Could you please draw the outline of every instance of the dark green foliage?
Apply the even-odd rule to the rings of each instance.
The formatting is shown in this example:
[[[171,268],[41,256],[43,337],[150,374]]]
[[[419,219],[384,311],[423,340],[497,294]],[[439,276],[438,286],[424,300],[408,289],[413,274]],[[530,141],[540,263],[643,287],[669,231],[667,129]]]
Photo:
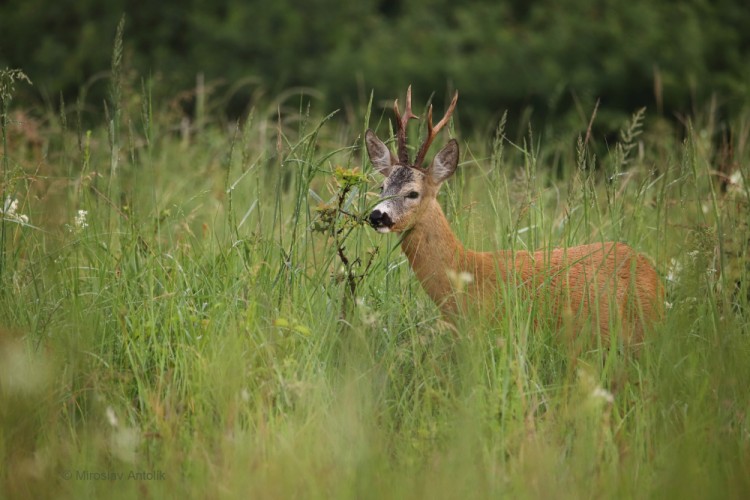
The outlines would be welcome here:
[[[506,111],[532,110],[537,115],[575,113],[582,125],[596,98],[602,99],[600,121],[618,120],[642,105],[666,114],[685,113],[714,93],[722,95],[729,111],[750,101],[750,11],[743,0],[633,1],[541,0],[534,2],[449,2],[444,0],[343,2],[332,0],[258,2],[233,0],[174,2],[63,0],[51,4],[37,0],[10,0],[0,5],[0,67],[22,67],[38,85],[34,90],[54,101],[61,90],[74,103],[81,85],[109,67],[112,41],[121,15],[126,14],[124,68],[162,80],[160,89],[173,94],[193,86],[197,74],[203,73],[208,84],[251,82],[272,96],[291,86],[312,86],[323,91],[331,108],[345,106],[360,107],[373,87],[379,96],[394,96],[412,82],[418,95],[443,94],[446,86],[460,89],[463,120],[479,127]],[[239,84],[227,90],[226,111],[239,116],[256,91]],[[97,107],[106,96],[107,88],[95,86],[86,95]]]

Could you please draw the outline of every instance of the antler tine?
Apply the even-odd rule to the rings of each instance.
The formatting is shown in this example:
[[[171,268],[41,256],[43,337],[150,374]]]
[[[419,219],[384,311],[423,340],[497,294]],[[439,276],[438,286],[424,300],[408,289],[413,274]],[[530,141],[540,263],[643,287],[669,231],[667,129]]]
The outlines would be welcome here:
[[[452,100],[443,118],[434,126],[432,123],[432,105],[428,108],[427,117],[427,123],[428,131],[426,139],[420,148],[417,157],[413,166],[420,168],[423,162],[431,144],[439,131],[447,124],[456,106],[458,97],[458,91],[456,91]]]
[[[418,117],[412,113],[411,85],[407,88],[406,103],[406,108],[403,117],[401,115],[398,106],[398,98],[394,102],[394,111],[397,121],[398,160],[403,165],[409,165],[409,157],[406,139],[406,128],[409,120]]]

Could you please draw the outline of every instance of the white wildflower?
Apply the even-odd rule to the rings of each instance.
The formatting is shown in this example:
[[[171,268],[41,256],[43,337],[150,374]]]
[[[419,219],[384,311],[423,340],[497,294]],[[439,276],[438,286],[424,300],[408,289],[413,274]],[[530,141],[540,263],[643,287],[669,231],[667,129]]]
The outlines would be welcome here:
[[[458,274],[458,278],[465,284],[469,284],[473,283],[474,279],[474,275],[468,272],[461,272]]]
[[[679,277],[683,269],[682,264],[673,257],[670,261],[670,263],[666,277],[667,281],[671,283],[675,283],[679,282]]]
[[[362,321],[365,325],[372,326],[376,324],[379,318],[378,314],[370,307],[362,297],[358,297],[355,302],[358,308],[359,314]]]
[[[729,178],[729,183],[728,192],[736,194],[746,194],[743,176],[741,170],[737,169]]]
[[[17,199],[12,199],[9,197],[5,200],[2,211],[0,211],[0,215],[6,220],[7,220],[23,224],[28,224],[29,219],[26,215],[18,213],[18,207],[19,203]]]
[[[105,413],[108,422],[113,429],[110,438],[110,450],[115,457],[125,462],[134,463],[137,457],[137,449],[140,443],[140,433],[139,429],[125,425],[121,426],[115,411],[111,406],[107,406]]]
[[[111,406],[108,406],[105,411],[107,419],[109,423],[113,428],[117,428],[119,425],[119,421],[114,410]]]
[[[598,400],[603,401],[609,404],[614,404],[614,395],[600,385],[592,374],[583,369],[578,369],[578,378],[583,390],[583,394],[587,394],[589,399],[594,401]]]
[[[463,290],[468,285],[474,282],[474,278],[473,274],[465,271],[457,272],[451,269],[447,271],[447,275],[449,279],[452,283],[455,290],[459,291]]]
[[[87,218],[88,211],[84,210],[78,210],[74,222],[75,230],[80,231],[88,227]]]
[[[743,182],[743,178],[741,170],[738,169],[731,175],[729,181],[736,185],[740,185],[741,186]]]
[[[6,198],[6,200],[4,206],[4,212],[5,214],[10,216],[15,214],[17,210],[18,204],[18,200],[16,199]]]
[[[598,386],[591,392],[591,397],[595,399],[601,399],[605,401],[610,404],[614,403],[614,398],[613,394],[608,391],[600,386]]]

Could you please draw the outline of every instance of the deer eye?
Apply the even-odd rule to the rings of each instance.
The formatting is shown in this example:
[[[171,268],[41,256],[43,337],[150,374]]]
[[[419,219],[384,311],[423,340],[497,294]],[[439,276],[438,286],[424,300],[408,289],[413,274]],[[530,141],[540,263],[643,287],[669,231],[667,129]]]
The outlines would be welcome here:
[[[416,191],[411,191],[406,197],[411,199],[415,199],[419,197],[419,193]]]

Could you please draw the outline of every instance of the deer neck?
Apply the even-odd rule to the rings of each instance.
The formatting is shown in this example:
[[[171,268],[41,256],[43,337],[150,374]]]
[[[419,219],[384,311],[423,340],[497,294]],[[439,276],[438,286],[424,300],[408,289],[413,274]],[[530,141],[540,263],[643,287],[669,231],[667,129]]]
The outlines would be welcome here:
[[[401,242],[402,249],[421,284],[432,300],[442,308],[452,309],[452,284],[450,276],[450,272],[459,273],[467,270],[467,252],[454,234],[437,200],[432,199],[424,210],[413,227],[406,233]]]

